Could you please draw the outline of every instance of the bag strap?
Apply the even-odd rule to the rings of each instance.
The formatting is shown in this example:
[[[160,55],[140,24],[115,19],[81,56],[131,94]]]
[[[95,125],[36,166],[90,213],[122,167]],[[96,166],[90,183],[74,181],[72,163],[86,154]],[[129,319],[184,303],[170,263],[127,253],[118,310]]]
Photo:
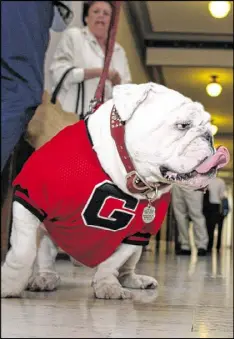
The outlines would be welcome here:
[[[84,81],[80,83],[78,83],[78,90],[77,95],[76,106],[75,111],[77,114],[79,105],[80,97],[80,91],[82,92],[81,105],[81,109],[80,118],[83,119],[84,115]]]
[[[69,72],[75,68],[77,67],[70,67],[69,69],[65,71],[57,85],[52,94],[51,101],[51,103],[55,104],[56,103],[56,99],[61,89],[63,83],[65,79]]]
[[[76,68],[77,67],[71,67],[65,71],[57,85],[54,90],[52,94],[51,101],[51,103],[55,104],[56,102],[57,97],[61,89],[63,83],[69,72]],[[75,113],[76,112],[77,114],[78,110],[79,103],[80,97],[80,91],[82,91],[82,101],[81,112],[81,116],[84,116],[84,81],[81,81],[83,82],[77,84],[78,88]]]

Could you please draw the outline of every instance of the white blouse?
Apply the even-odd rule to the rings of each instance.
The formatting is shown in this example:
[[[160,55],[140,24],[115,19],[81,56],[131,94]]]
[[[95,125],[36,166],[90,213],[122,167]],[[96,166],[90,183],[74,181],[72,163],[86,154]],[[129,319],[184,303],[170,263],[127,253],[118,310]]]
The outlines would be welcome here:
[[[84,80],[84,68],[102,68],[104,63],[104,53],[95,37],[87,27],[81,28],[73,27],[65,30],[55,52],[50,69],[50,73],[52,86],[52,92],[58,83],[65,71],[71,67],[76,67],[67,76],[63,84],[59,93],[58,98],[62,106],[65,111],[74,112],[76,107],[76,103],[78,90],[78,84]],[[114,69],[119,72],[122,84],[129,83],[132,81],[127,58],[124,50],[117,42],[115,44],[109,70]],[[94,98],[95,92],[100,78],[94,78],[84,81],[84,114],[88,111],[90,101]],[[112,85],[110,81],[106,79],[105,88],[105,101],[112,98]],[[80,96],[78,114],[81,114],[81,94]]]

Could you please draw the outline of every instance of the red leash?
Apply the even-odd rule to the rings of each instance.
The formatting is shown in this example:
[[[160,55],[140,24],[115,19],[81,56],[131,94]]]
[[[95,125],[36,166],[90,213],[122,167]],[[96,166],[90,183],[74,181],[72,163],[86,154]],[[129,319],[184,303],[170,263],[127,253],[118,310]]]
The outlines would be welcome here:
[[[121,1],[112,1],[112,4],[114,8],[113,11],[112,18],[108,35],[106,54],[102,73],[95,93],[94,99],[91,100],[89,110],[85,116],[85,119],[91,114],[103,103],[104,99],[104,93],[105,81],[106,81],[113,52],[114,48],[118,24],[121,5]]]

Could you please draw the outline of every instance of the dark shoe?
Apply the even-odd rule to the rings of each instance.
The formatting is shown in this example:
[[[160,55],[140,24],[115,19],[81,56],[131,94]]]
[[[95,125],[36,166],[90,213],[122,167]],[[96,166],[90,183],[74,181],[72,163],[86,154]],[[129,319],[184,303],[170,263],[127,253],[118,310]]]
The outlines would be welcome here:
[[[201,248],[199,248],[197,254],[199,256],[206,256],[207,252],[205,249]]]
[[[182,249],[178,249],[176,252],[177,255],[191,255],[191,250]]]

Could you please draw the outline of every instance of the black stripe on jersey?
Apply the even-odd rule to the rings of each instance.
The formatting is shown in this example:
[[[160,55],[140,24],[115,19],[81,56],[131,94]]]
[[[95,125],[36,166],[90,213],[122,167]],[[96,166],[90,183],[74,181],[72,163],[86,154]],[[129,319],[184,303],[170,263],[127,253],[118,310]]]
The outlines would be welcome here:
[[[22,198],[17,196],[14,196],[13,201],[17,201],[18,202],[22,205],[34,215],[35,215],[42,223],[47,216],[47,215],[43,210],[43,215],[42,213],[37,210],[39,209],[37,209],[27,202]]]
[[[23,189],[20,185],[16,185],[14,189],[16,191],[22,192],[25,196],[29,197],[29,194],[27,189]]]
[[[149,244],[149,240],[144,240],[146,241],[140,240],[141,241],[133,240],[127,238],[122,241],[122,243],[124,243],[134,245],[143,246],[147,246]]]
[[[149,233],[142,233],[138,232],[133,235],[126,238],[121,242],[134,245],[144,246],[147,246],[149,243],[150,238],[151,234]]]
[[[91,136],[89,132],[88,125],[88,119],[84,120],[85,124],[88,137],[89,140],[93,148],[93,144]]]

